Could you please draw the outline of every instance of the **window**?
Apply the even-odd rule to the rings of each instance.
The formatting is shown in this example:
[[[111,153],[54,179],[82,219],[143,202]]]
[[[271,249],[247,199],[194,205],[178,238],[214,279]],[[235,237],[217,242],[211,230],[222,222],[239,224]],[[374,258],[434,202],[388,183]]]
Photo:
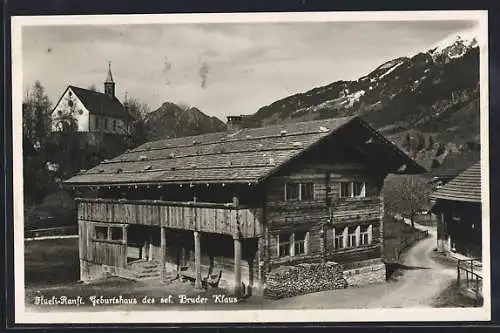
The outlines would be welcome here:
[[[277,249],[279,257],[289,257],[304,255],[308,253],[308,231],[300,231],[302,232],[284,233],[280,233],[278,236],[278,247]]]
[[[367,225],[365,226],[361,226],[360,229],[360,245],[369,245],[371,242],[371,225]]]
[[[108,129],[108,119],[104,119],[104,129]]]
[[[296,232],[294,235],[294,255],[299,255],[304,254],[306,253],[305,248],[306,250],[306,232]]]
[[[342,182],[340,188],[340,196],[343,197],[351,197],[351,187],[352,183],[350,182]]]
[[[72,100],[68,100],[68,105],[69,107],[73,107],[74,104]]]
[[[341,182],[340,185],[340,197],[365,197],[366,195],[366,186],[365,182],[357,181],[353,181],[351,182]]]
[[[95,128],[98,129],[99,129],[99,124],[100,126],[99,122],[99,118],[97,116],[95,119]]]
[[[340,249],[344,248],[344,232],[345,228],[335,228],[333,229],[334,233],[334,248],[336,249]]]
[[[314,200],[314,183],[302,183],[304,184],[300,184],[300,200],[310,200],[308,201]]]
[[[285,183],[285,200],[300,200],[307,201],[314,200],[314,183],[308,182],[310,183]]]
[[[285,186],[285,200],[299,200],[300,190],[299,184],[297,183],[286,183]]]
[[[353,196],[356,197],[364,197],[365,195],[365,183],[363,182],[353,182]]]
[[[116,120],[113,120],[113,131],[116,131],[117,125],[117,124]]]
[[[281,233],[279,234],[278,245],[278,255],[279,257],[283,257],[290,256],[290,251],[291,235],[288,233]]]
[[[348,227],[347,243],[347,247],[356,247],[357,243],[357,238],[356,227]]]
[[[112,227],[111,230],[111,240],[122,240],[123,238],[123,231],[121,227]]]
[[[108,237],[108,227],[102,226],[96,226],[95,229],[95,238],[101,240],[106,240]]]

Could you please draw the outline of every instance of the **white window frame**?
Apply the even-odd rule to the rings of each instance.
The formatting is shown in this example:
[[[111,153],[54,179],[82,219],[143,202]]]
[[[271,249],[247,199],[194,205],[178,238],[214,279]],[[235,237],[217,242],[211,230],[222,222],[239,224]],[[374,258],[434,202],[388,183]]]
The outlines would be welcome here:
[[[336,251],[337,250],[345,249],[347,244],[346,235],[347,227],[339,228],[332,227],[333,235],[333,247]],[[343,243],[339,245],[341,246],[337,246],[337,240],[338,239],[340,240],[338,243]],[[337,229],[341,230],[341,233],[340,231],[337,235]]]
[[[349,227],[347,227],[347,248],[354,248],[359,246],[359,227],[358,225],[355,229],[354,233],[349,233]],[[352,241],[352,237],[354,236],[354,241]]]
[[[359,240],[360,246],[364,246],[371,245],[373,237],[372,232],[372,224],[368,225],[362,226],[367,228],[365,232],[361,232],[361,229],[360,232],[360,236]],[[364,237],[362,237],[366,235],[366,242],[363,242]]]
[[[276,236],[277,241],[276,248],[277,257],[280,258],[284,258],[300,256],[307,255],[309,254],[309,249],[310,233],[309,231],[305,231],[304,244],[304,253],[296,254],[295,251],[295,233],[297,232],[291,232],[287,233],[283,232],[282,234],[288,234],[288,240],[282,242],[280,239],[280,234],[279,232]],[[285,244],[288,243],[288,255],[280,255],[280,249],[283,243],[284,244]]]
[[[362,198],[366,197],[366,181],[341,181],[339,185],[339,197],[342,198]],[[358,182],[362,186],[360,195],[354,195],[354,184]],[[348,195],[343,195],[342,190],[343,183],[344,184],[348,184]]]
[[[284,184],[284,200],[287,201],[304,201],[303,198],[303,192],[306,184],[311,184],[312,186],[312,198],[307,200],[308,201],[314,201],[316,196],[315,193],[315,183],[313,182],[304,182],[300,183],[288,182]],[[287,187],[292,185],[297,186],[298,186],[298,197],[296,198],[291,198],[289,199],[287,198],[288,194]]]

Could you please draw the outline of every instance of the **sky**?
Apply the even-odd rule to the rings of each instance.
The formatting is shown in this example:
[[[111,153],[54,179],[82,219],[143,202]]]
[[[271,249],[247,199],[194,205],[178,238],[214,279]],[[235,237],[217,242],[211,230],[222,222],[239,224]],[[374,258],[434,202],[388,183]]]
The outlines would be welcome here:
[[[110,61],[118,99],[123,100],[126,94],[156,109],[164,102],[184,103],[198,108],[207,114],[225,120],[226,115],[249,114],[256,112],[259,108],[282,98],[339,80],[357,80],[386,61],[403,56],[412,56],[419,52],[428,50],[439,41],[475,28],[475,21],[446,21],[367,22],[314,22],[166,24],[40,26],[26,26],[22,28],[23,84],[24,91],[37,80],[41,82],[52,102],[56,103],[68,84],[85,88],[94,85],[102,92],[107,69]]]

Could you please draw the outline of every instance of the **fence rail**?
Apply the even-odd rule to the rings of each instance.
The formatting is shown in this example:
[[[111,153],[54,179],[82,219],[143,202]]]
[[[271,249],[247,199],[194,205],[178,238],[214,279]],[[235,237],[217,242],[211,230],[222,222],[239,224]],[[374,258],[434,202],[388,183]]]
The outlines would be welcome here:
[[[415,243],[421,240],[429,237],[429,233],[428,230],[415,230],[415,232],[409,235],[403,237],[399,244],[395,247],[393,256],[393,260],[398,261],[403,253],[411,246]]]
[[[64,226],[62,227],[57,227],[38,229],[25,230],[24,235],[25,238],[31,238],[48,237],[78,235],[78,226]]]
[[[479,270],[480,268],[480,264],[478,264],[478,259],[459,259],[457,263],[457,286],[461,287],[463,282],[465,281],[465,286],[466,290],[470,290],[474,292],[478,296],[482,296],[482,277]]]

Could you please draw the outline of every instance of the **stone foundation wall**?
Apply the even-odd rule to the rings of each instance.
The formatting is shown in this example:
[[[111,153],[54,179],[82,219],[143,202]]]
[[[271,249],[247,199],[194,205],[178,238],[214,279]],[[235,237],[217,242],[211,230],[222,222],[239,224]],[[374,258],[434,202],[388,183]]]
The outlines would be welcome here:
[[[272,271],[267,277],[267,281],[264,293],[264,297],[272,299],[276,299],[301,295],[320,291],[344,288],[348,285],[343,277],[341,265],[332,261],[326,263],[318,263],[310,264],[304,263],[291,266],[283,266]]]
[[[382,283],[386,281],[386,267],[384,263],[380,261],[372,261],[365,263],[368,265],[360,265],[357,267],[345,270],[344,269],[343,275],[346,280],[349,287],[354,287],[377,283]]]

